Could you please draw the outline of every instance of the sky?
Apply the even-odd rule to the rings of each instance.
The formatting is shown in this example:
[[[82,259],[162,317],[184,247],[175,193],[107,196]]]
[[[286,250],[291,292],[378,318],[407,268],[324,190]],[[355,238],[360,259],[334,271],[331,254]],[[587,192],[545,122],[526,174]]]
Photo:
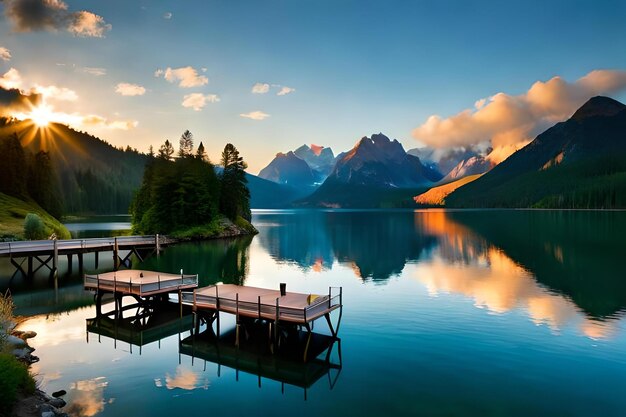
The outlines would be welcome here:
[[[399,140],[406,149],[427,145],[438,148],[490,145],[497,148],[519,147],[551,124],[566,118],[591,95],[604,94],[626,102],[626,24],[626,1],[464,1],[270,0],[264,1],[0,0],[0,88],[19,88],[23,94],[42,94],[47,107],[58,113],[58,118],[118,146],[129,145],[145,152],[151,144],[156,149],[167,139],[177,144],[183,130],[191,130],[197,143],[202,141],[214,163],[227,141],[235,144],[254,174],[270,162],[275,154],[313,143],[331,147],[336,154],[352,147],[359,138],[380,132]]]

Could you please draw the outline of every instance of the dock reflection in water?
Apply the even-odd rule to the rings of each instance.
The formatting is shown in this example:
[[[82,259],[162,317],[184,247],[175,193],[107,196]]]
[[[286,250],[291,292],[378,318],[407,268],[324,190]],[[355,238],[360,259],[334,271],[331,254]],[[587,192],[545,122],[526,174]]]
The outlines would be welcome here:
[[[338,380],[342,367],[341,339],[313,332],[308,350],[310,360],[303,361],[307,338],[306,332],[293,329],[282,339],[278,348],[272,353],[265,326],[260,326],[241,342],[239,347],[235,346],[236,333],[234,329],[223,334],[218,339],[210,327],[201,333],[191,335],[179,342],[179,354],[192,357],[192,366],[196,359],[204,360],[204,372],[208,361],[217,364],[217,376],[221,378],[222,366],[235,370],[235,379],[239,382],[239,371],[257,376],[258,387],[261,388],[263,378],[281,382],[281,390],[284,395],[285,385],[291,385],[303,389],[305,401],[307,397],[307,390],[323,378],[327,378],[330,391],[334,388]]]
[[[100,343],[102,337],[114,340],[114,348],[117,348],[117,341],[128,343],[131,355],[133,351],[133,346],[139,347],[139,354],[141,354],[143,346],[156,342],[160,344],[161,340],[174,335],[189,331],[193,328],[193,316],[188,312],[181,317],[178,306],[170,303],[163,303],[159,308],[149,309],[137,308],[136,313],[128,317],[116,317],[115,312],[86,319],[86,334],[87,342],[90,343],[90,333],[97,335],[97,342]]]

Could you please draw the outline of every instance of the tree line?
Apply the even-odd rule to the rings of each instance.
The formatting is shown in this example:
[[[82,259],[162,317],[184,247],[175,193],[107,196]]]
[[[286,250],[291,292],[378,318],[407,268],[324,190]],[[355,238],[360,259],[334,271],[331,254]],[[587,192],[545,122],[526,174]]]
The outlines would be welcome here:
[[[0,177],[0,192],[24,200],[32,200],[52,215],[58,218],[62,213],[63,208],[53,166],[48,152],[41,151],[34,153],[23,150],[18,134],[14,133],[0,139],[0,166],[2,170]]]
[[[136,232],[149,234],[158,233],[169,233],[208,224],[222,214],[235,222],[239,216],[250,222],[251,216],[249,201],[250,196],[245,175],[246,164],[236,148],[230,143],[225,146],[221,156],[221,172],[216,173],[216,169],[207,156],[203,143],[194,151],[193,135],[187,130],[181,136],[177,155],[172,143],[167,139],[156,153],[150,149],[141,187],[137,193],[131,207],[133,226]]]

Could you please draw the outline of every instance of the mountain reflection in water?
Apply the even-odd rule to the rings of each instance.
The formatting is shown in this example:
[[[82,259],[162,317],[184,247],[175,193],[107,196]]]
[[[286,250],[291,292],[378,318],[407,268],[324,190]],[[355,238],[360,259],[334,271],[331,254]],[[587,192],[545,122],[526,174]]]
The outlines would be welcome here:
[[[260,245],[279,263],[294,263],[306,271],[331,270],[336,263],[350,267],[359,278],[383,284],[391,277],[400,275],[407,263],[416,263],[415,279],[424,284],[431,295],[452,293],[471,298],[476,306],[500,314],[517,309],[523,309],[535,324],[546,324],[555,332],[565,325],[576,325],[584,335],[594,338],[609,337],[626,304],[626,282],[621,279],[621,237],[626,234],[625,213],[615,212],[501,210],[461,211],[428,210],[415,212],[399,211],[295,211],[288,212],[265,212],[257,214]]]

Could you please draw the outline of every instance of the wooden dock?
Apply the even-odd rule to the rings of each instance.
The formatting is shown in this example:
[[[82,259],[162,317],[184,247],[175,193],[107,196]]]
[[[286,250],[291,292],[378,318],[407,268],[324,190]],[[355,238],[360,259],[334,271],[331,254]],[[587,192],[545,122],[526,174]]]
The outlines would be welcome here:
[[[16,269],[15,273],[20,272],[26,276],[31,276],[40,269],[44,267],[54,273],[58,270],[59,256],[67,256],[69,268],[72,264],[72,258],[75,254],[78,259],[79,271],[83,271],[83,253],[95,253],[95,268],[98,268],[100,252],[112,252],[115,270],[121,265],[130,267],[130,257],[134,254],[141,260],[151,253],[159,253],[161,247],[175,242],[165,236],[153,235],[148,236],[125,236],[105,238],[74,239],[64,240],[51,240],[0,242],[0,257],[8,257],[11,263]]]
[[[199,331],[199,327],[202,320],[212,327],[213,322],[217,322],[217,335],[219,339],[220,328],[219,313],[223,312],[235,315],[236,319],[236,332],[235,345],[238,346],[240,341],[240,328],[251,322],[265,322],[269,324],[269,331],[273,336],[274,343],[280,343],[279,326],[294,326],[306,329],[310,339],[314,320],[324,317],[333,337],[336,337],[341,323],[342,309],[342,288],[329,287],[329,293],[324,295],[287,292],[283,294],[277,290],[228,284],[220,284],[197,289],[190,293],[183,293],[183,301],[192,305],[194,312],[198,317],[196,321],[196,331]],[[336,327],[331,323],[330,313],[338,309],[339,313]],[[304,356],[305,362],[307,357],[307,350],[305,347]]]
[[[123,312],[122,300],[123,296],[132,296],[141,304],[147,303],[149,299],[166,295],[173,292],[177,292],[182,316],[182,291],[198,288],[198,275],[171,274],[152,271],[132,270],[123,270],[100,274],[84,276],[84,289],[96,292],[96,304],[97,316],[101,315],[101,301],[104,294],[109,293],[113,294],[116,302],[115,311]]]

